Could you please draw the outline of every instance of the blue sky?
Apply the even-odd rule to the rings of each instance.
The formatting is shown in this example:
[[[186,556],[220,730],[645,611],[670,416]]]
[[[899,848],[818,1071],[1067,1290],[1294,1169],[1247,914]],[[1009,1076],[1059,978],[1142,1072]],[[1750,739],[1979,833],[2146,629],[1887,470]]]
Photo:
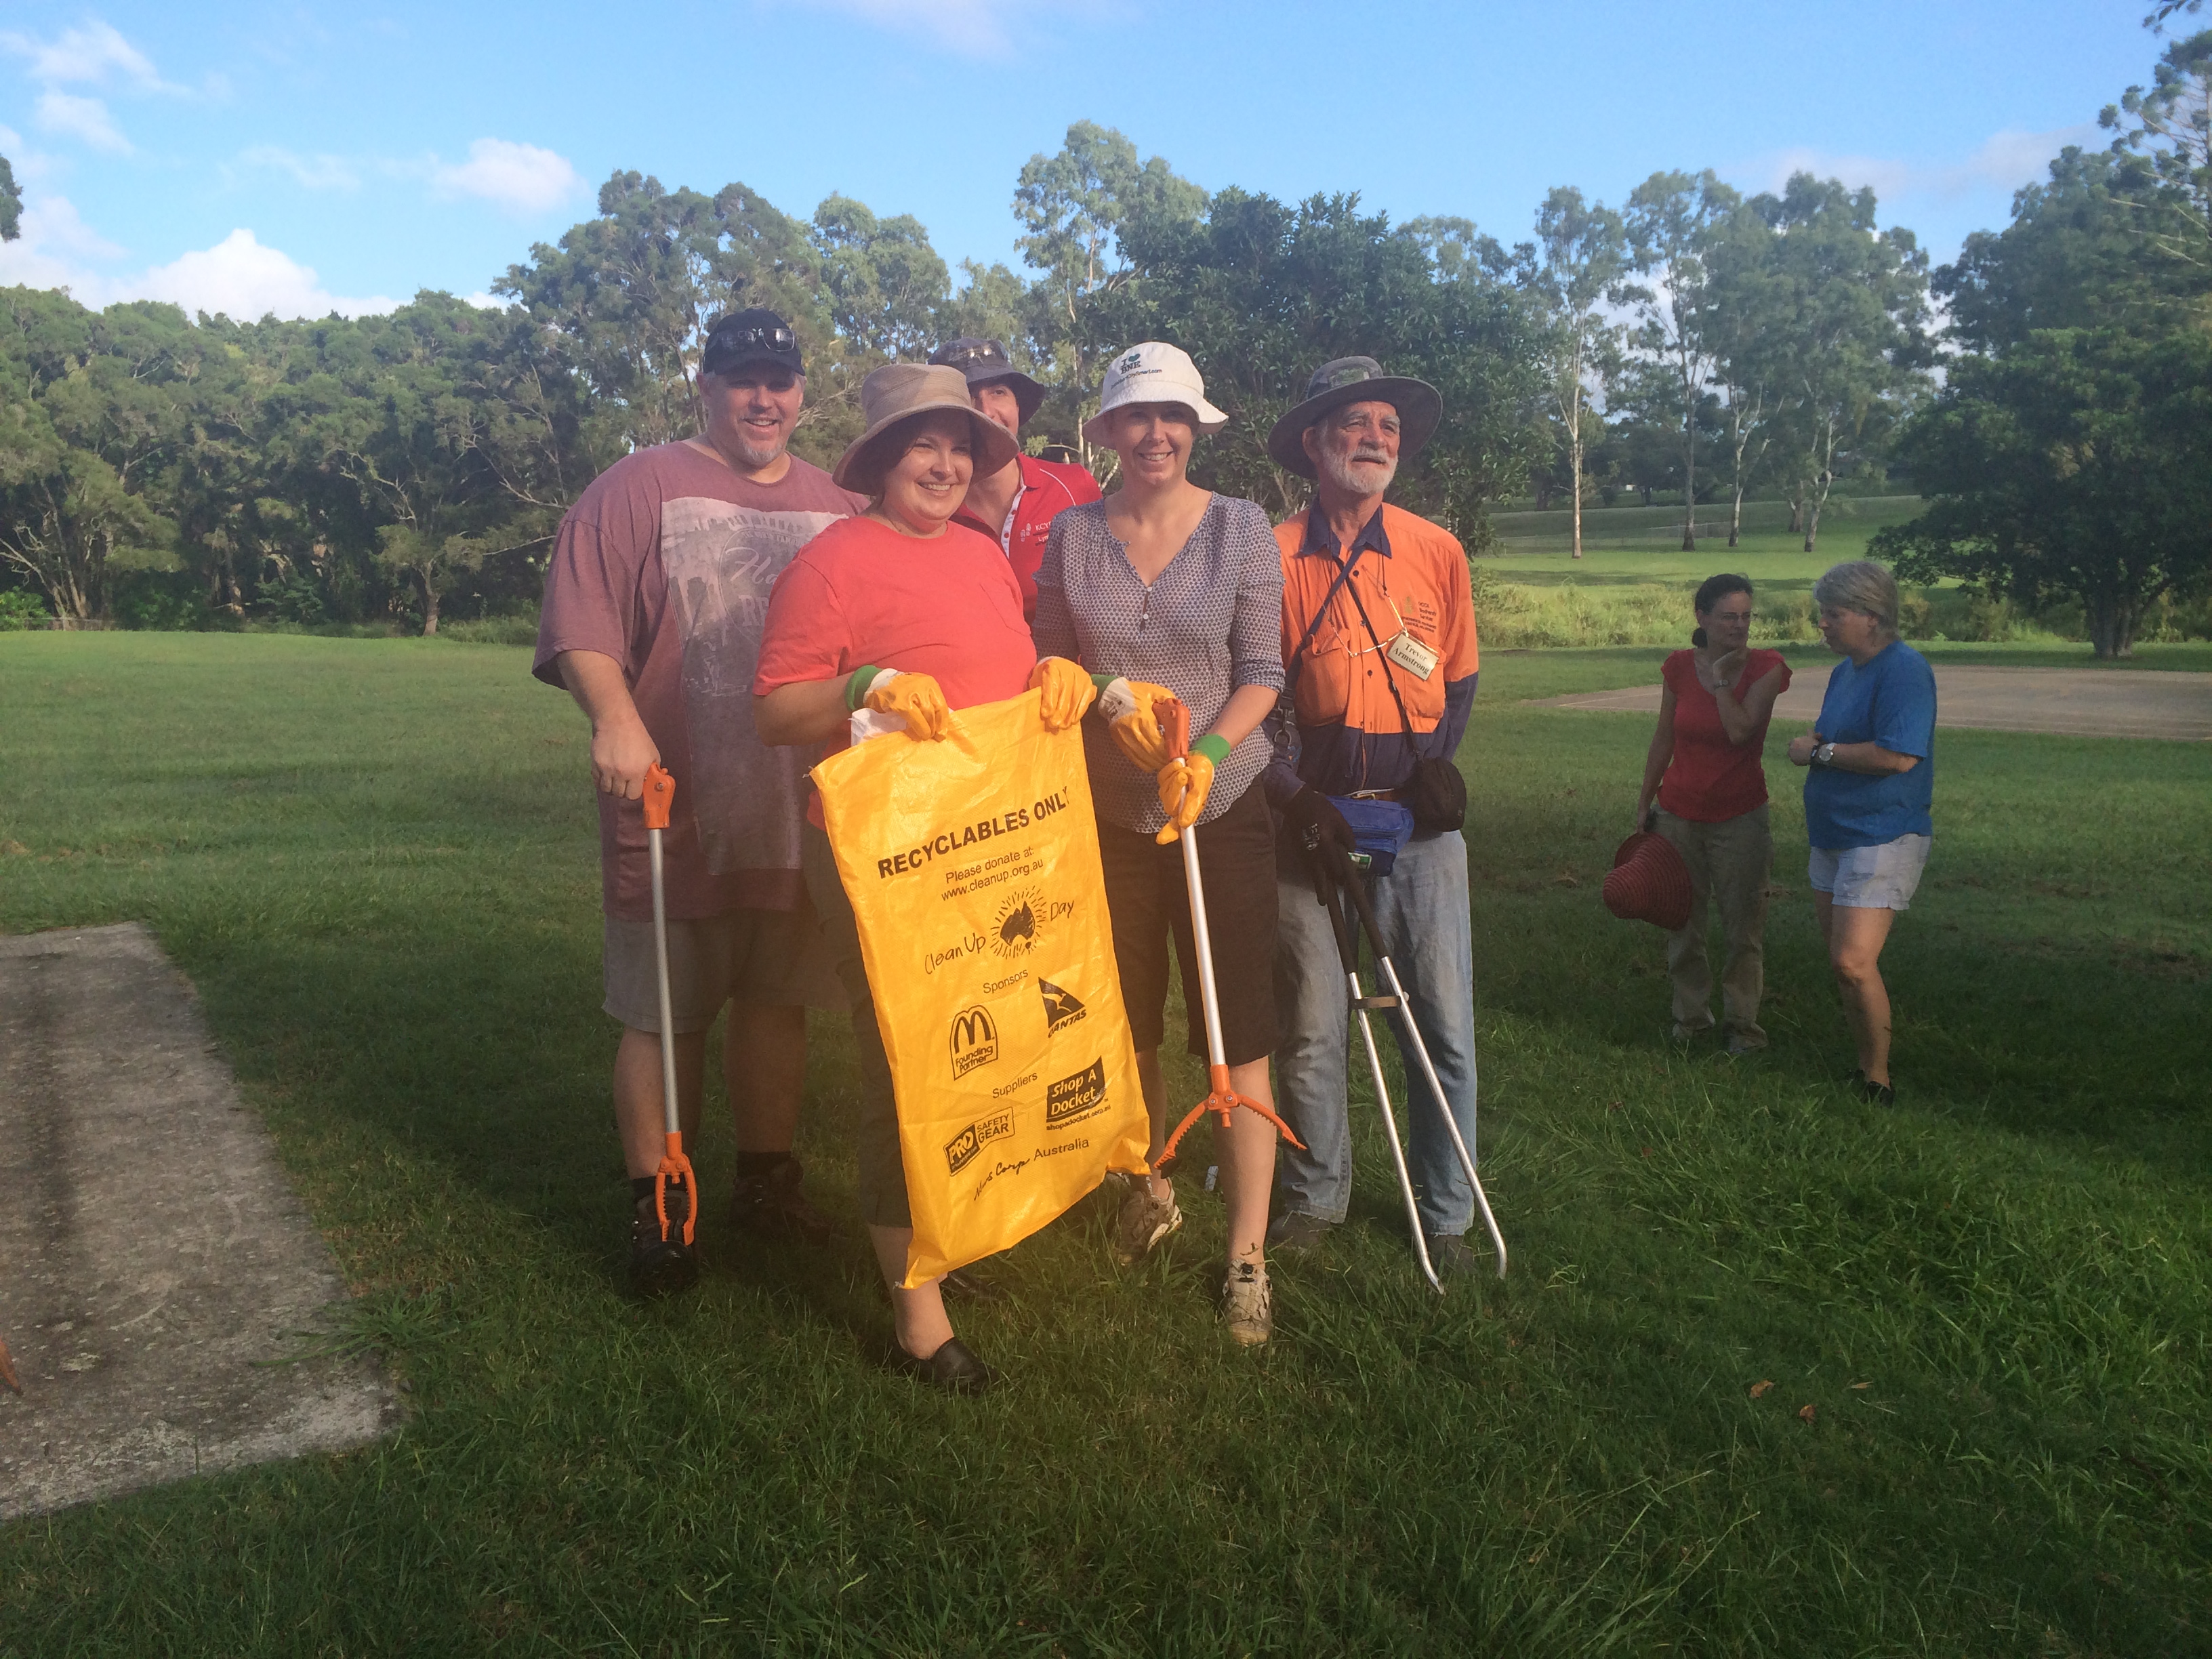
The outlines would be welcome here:
[[[1508,241],[1525,236],[1540,195],[1563,183],[1615,203],[1655,168],[1711,167],[1746,190],[1772,187],[1797,166],[1876,187],[1885,223],[1908,224],[1942,258],[1972,228],[2003,223],[2010,193],[2065,142],[2094,143],[2096,111],[2148,74],[2160,44],[2138,26],[2148,0],[1863,0],[1857,5],[1707,3],[1255,4],[1221,0],[665,0],[659,6],[434,4],[7,3],[0,8],[0,142],[27,192],[23,240],[0,247],[0,283],[68,284],[88,304],[143,295],[236,313],[380,309],[425,287],[479,295],[507,266],[589,212],[596,185],[619,167],[709,191],[736,179],[801,217],[832,190],[921,219],[945,258],[1016,260],[1009,202],[1019,167],[1084,118],[1116,127],[1209,190],[1233,184],[1285,197],[1350,190],[1395,216],[1460,214]]]

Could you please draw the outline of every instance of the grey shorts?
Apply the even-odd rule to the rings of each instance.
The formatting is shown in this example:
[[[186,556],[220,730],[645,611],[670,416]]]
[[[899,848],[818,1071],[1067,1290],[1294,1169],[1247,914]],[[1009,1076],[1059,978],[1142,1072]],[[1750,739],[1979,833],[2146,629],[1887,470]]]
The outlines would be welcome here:
[[[757,1006],[807,1006],[842,1011],[848,1004],[811,902],[804,896],[792,911],[742,909],[708,918],[668,922],[672,1017],[676,1034],[686,1035],[707,1030],[726,1002]],[[604,939],[605,1011],[629,1028],[647,1032],[659,1031],[653,923],[606,916]]]
[[[1831,895],[1833,904],[1848,908],[1884,908],[1901,912],[1908,908],[1932,849],[1932,837],[1911,833],[1880,845],[1838,850],[1811,848],[1808,873],[1812,888]]]

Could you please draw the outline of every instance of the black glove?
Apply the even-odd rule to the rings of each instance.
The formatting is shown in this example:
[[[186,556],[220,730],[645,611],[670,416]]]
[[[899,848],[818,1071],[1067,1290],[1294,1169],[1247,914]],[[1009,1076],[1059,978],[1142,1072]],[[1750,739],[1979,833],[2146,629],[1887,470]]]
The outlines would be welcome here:
[[[1325,904],[1327,893],[1333,888],[1337,866],[1322,849],[1332,846],[1347,857],[1356,850],[1354,832],[1334,802],[1325,793],[1309,785],[1302,787],[1280,810],[1297,847],[1304,852],[1319,896]]]

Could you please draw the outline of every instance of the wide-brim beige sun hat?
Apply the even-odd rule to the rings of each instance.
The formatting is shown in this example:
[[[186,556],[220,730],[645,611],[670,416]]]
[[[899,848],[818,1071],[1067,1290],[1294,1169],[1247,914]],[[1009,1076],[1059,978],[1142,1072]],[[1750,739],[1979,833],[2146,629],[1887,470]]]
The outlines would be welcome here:
[[[1121,353],[1108,368],[1103,385],[1100,411],[1083,423],[1082,434],[1088,441],[1111,447],[1108,417],[1119,407],[1136,404],[1173,404],[1189,409],[1200,434],[1217,434],[1229,423],[1229,416],[1206,399],[1203,378],[1187,352],[1163,342],[1146,342]]]
[[[972,407],[965,379],[957,368],[896,362],[878,368],[866,375],[860,391],[866,430],[845,449],[833,472],[833,480],[839,487],[872,495],[879,488],[882,474],[896,458],[896,427],[916,417],[939,411],[959,413],[969,420],[975,477],[989,477],[1016,459],[1017,445],[1012,434]]]

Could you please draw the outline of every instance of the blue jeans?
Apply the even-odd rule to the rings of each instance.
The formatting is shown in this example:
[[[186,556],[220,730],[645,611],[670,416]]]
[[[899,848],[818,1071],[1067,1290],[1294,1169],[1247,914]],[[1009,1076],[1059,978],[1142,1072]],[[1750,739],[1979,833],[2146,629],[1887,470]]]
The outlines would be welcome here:
[[[1328,911],[1318,904],[1303,861],[1286,852],[1278,857],[1279,915],[1275,978],[1279,1031],[1273,1064],[1278,1109],[1308,1148],[1303,1152],[1283,1142],[1277,1171],[1281,1209],[1340,1224],[1346,1217],[1352,1186],[1347,1084],[1350,1014],[1347,987]],[[1469,1154],[1476,1154],[1476,1080],[1467,853],[1461,832],[1409,841],[1389,874],[1369,884],[1377,923]],[[1473,1218],[1473,1194],[1403,1027],[1401,1009],[1389,1014],[1411,1097],[1399,1116],[1411,1119],[1409,1169],[1423,1229],[1430,1237],[1463,1235]],[[1385,992],[1378,966],[1363,964],[1363,989],[1370,995]],[[1365,1076],[1364,1045],[1355,1063]]]

